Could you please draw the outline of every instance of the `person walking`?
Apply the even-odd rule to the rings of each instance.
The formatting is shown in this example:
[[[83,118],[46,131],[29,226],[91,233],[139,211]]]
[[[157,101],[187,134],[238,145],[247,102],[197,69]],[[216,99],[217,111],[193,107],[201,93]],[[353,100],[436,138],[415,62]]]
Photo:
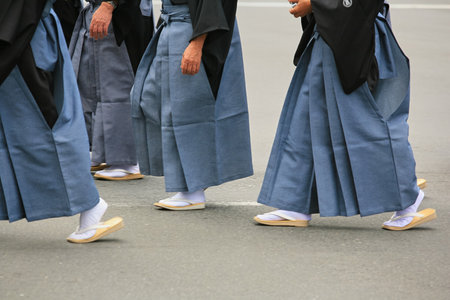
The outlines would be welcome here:
[[[133,138],[130,109],[130,93],[134,80],[134,74],[144,51],[153,33],[153,27],[152,4],[151,0],[135,0],[113,1],[89,0],[87,5],[82,9],[75,25],[69,48],[81,96],[86,126],[90,140],[92,154],[91,163],[95,178],[107,180],[130,180],[143,178],[139,171],[137,161],[135,144]]]
[[[425,195],[417,185],[414,156],[408,140],[408,123],[410,85],[409,62],[397,43],[389,23],[389,6],[381,0],[326,1],[322,0],[294,0],[295,5],[289,12],[296,17],[302,17],[304,32],[295,56],[296,69],[286,98],[258,202],[279,209],[254,217],[255,222],[267,225],[307,227],[313,213],[318,213],[322,216],[350,216],[358,214],[364,216],[394,211],[394,216],[382,226],[389,230],[406,230],[434,219],[437,215],[434,209],[417,210]]]
[[[101,219],[108,207],[107,203],[100,198],[90,173],[88,140],[85,129],[80,99],[72,66],[63,33],[56,14],[51,10],[52,0],[27,1],[23,0],[5,0],[0,3],[0,96],[0,219],[12,222],[25,218],[29,221],[80,214],[80,223],[78,229],[67,238],[70,243],[86,243],[94,241],[123,227],[122,217],[116,217],[102,223]]]
[[[166,192],[177,192],[172,196],[155,203],[155,207],[172,210],[188,210],[205,208],[205,188],[253,175],[250,146],[249,124],[242,53],[238,29],[235,19],[237,1],[207,0],[163,0],[159,26],[140,63],[131,95],[133,123],[140,167],[143,174],[165,177]]]

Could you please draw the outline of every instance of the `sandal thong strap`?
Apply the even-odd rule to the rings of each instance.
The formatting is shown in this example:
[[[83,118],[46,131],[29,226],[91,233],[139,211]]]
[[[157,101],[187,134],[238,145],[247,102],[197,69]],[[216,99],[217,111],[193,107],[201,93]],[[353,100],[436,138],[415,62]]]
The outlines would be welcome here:
[[[136,173],[129,171],[128,171],[124,169],[108,169],[106,170],[102,170],[102,172],[122,172],[128,174],[138,174],[140,173]]]
[[[165,198],[167,199],[160,200],[159,203],[167,204],[166,202],[170,201],[171,202],[184,203],[189,203],[191,205],[197,204],[202,202],[195,202],[187,199],[181,198]]]
[[[273,212],[266,213],[263,215],[274,215],[290,221],[298,221],[298,219],[296,219],[285,214],[281,212],[277,211],[273,211]]]
[[[96,225],[89,226],[81,230],[79,229],[79,225],[76,229],[75,234],[81,234],[89,231],[98,229],[103,228],[107,228],[112,226],[110,225],[106,225],[102,222],[103,223],[94,224]]]
[[[409,213],[402,215],[396,217],[394,212],[394,215],[390,218],[389,222],[391,221],[395,221],[403,218],[410,217],[424,217],[424,215],[419,213]]]

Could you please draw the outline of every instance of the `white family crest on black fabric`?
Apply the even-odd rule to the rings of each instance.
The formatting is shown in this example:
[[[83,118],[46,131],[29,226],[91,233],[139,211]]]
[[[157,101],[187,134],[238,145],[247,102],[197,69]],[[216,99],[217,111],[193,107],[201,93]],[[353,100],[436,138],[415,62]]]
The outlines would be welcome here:
[[[352,0],[343,0],[343,3],[344,7],[348,8],[352,6]]]

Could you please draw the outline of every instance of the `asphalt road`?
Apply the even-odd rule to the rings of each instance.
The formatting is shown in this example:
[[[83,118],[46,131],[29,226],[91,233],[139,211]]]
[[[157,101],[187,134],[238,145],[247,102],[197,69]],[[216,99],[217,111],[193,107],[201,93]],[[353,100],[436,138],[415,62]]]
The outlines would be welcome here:
[[[149,177],[133,182],[96,182],[101,194],[110,204],[107,217],[119,215],[124,217],[126,225],[124,229],[98,242],[86,245],[75,245],[65,242],[65,238],[77,225],[77,217],[32,222],[0,223],[0,299],[272,299],[276,298],[299,299],[450,299],[450,97],[448,91],[450,84],[450,9],[450,1],[434,0],[425,3],[428,7],[416,8],[408,4],[423,4],[423,1],[393,1],[392,15],[393,27],[399,42],[411,61],[412,80],[411,89],[410,139],[416,158],[418,176],[428,180],[423,206],[437,209],[438,219],[419,228],[405,232],[388,232],[380,229],[382,222],[390,217],[390,213],[368,217],[322,218],[314,215],[310,228],[277,228],[254,225],[252,216],[270,210],[255,203],[263,177],[282,104],[293,72],[292,57],[301,32],[299,21],[287,14],[287,7],[250,7],[249,3],[262,5],[281,4],[285,2],[242,0],[238,15],[245,59],[255,173],[253,177],[207,190],[208,207],[205,211],[171,212],[154,210],[151,203],[166,197],[162,178]],[[438,9],[431,4],[445,5]]]

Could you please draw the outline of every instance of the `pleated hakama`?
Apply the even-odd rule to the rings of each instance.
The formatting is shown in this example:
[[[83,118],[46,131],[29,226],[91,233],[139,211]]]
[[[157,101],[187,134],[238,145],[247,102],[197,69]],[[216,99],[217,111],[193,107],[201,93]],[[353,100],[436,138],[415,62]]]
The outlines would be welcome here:
[[[133,139],[130,108],[130,92],[135,79],[125,43],[117,45],[112,24],[108,27],[108,35],[102,39],[96,40],[90,36],[89,29],[93,15],[100,5],[102,1],[92,1],[96,3],[87,6],[81,11],[75,26],[69,48],[81,96],[85,120],[92,151],[92,161],[112,165],[129,164],[134,165],[137,161],[135,145]]]
[[[250,146],[249,127],[247,104],[242,54],[238,29],[236,24],[229,53],[226,61],[218,94],[216,100],[212,92],[203,65],[197,75],[183,75],[180,68],[182,55],[188,44],[193,30],[187,5],[170,5],[170,1],[163,0],[162,22],[145,53],[138,69],[132,93],[132,113],[134,130],[141,173],[158,176],[164,175],[167,192],[195,191],[236,179],[253,175]]]
[[[409,88],[409,62],[398,45],[385,18],[380,13],[375,23],[376,37],[376,53],[380,74],[380,79],[375,90],[371,92],[366,83],[350,94],[345,94],[340,83],[332,51],[320,35],[316,32],[303,55],[295,71],[285,102],[258,202],[280,209],[294,211],[306,214],[318,213],[322,216],[349,216],[357,214],[364,216],[403,209],[413,204],[418,194],[415,172],[415,162],[408,138]]]
[[[89,148],[80,100],[75,78],[63,33],[54,13],[47,10],[41,20],[31,42],[31,46],[37,67],[52,73],[54,81],[53,95],[58,113],[58,118],[52,129],[49,127],[22,76],[17,65],[0,87],[0,219],[12,222],[24,218],[31,221],[54,217],[69,216],[85,211],[95,206],[99,200],[99,196],[90,173]]]

